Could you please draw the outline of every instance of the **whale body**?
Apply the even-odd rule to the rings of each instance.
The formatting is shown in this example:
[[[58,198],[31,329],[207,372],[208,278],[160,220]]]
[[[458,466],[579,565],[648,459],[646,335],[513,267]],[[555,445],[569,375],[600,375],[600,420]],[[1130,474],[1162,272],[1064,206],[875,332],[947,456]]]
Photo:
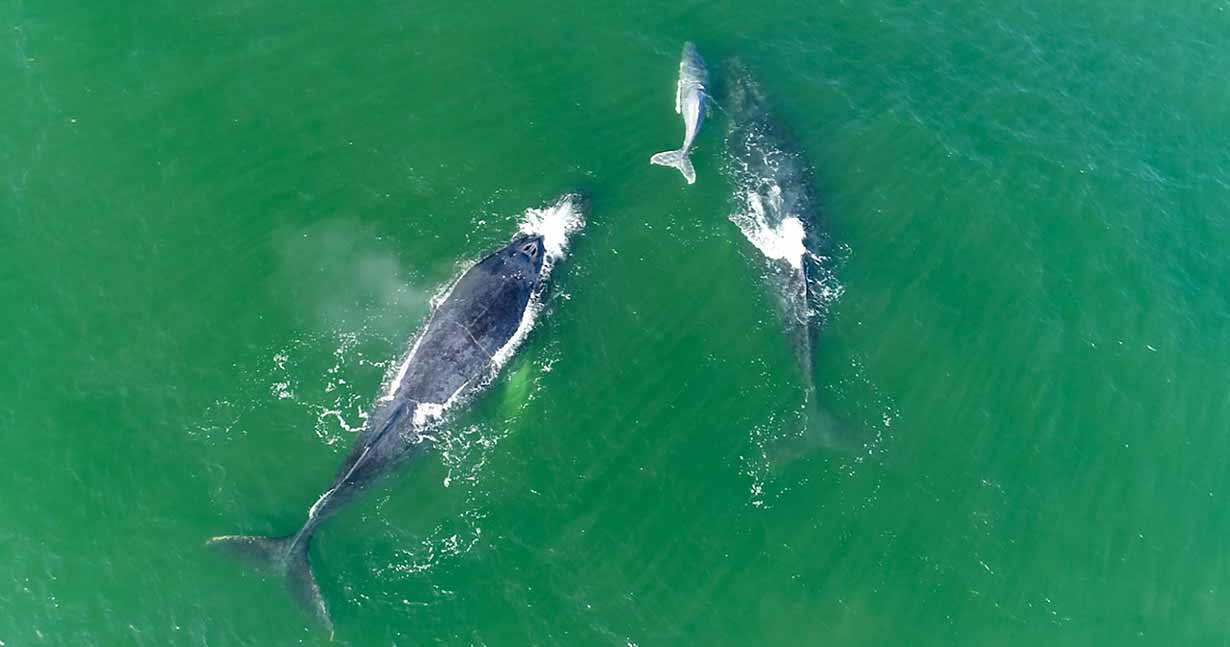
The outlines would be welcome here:
[[[688,184],[692,184],[696,181],[695,171],[688,155],[707,112],[706,106],[708,75],[704,62],[693,43],[686,42],[682,51],[676,90],[675,107],[676,113],[681,115],[685,128],[684,142],[680,149],[658,153],[651,157],[651,164],[666,166],[678,169],[683,175]]]
[[[819,211],[811,166],[771,114],[765,94],[746,67],[736,60],[724,64],[729,89],[725,102],[730,117],[724,169],[734,187],[735,210],[730,219],[763,256],[767,267],[766,282],[772,289],[804,383],[804,430],[792,447],[779,447],[775,454],[797,456],[815,447],[852,449],[862,442],[821,405],[814,373],[814,350],[828,303],[839,294],[841,289],[828,263],[830,242],[819,226]]]
[[[323,521],[429,444],[428,430],[452,404],[483,385],[513,349],[531,301],[545,277],[544,264],[549,255],[542,235],[519,234],[509,244],[479,261],[460,277],[433,311],[385,395],[378,399],[332,482],[309,509],[305,522],[295,534],[279,537],[229,535],[211,538],[207,544],[261,571],[283,577],[296,602],[331,633],[332,627],[327,607],[308,563],[308,548],[313,535]],[[575,208],[577,196],[565,196],[554,208]]]

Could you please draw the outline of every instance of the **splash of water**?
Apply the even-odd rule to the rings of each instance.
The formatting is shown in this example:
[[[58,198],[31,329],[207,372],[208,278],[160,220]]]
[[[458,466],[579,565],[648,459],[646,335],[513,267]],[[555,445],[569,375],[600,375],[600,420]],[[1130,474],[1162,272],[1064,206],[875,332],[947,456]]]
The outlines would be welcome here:
[[[585,226],[584,215],[580,196],[573,194],[563,196],[552,206],[541,209],[528,209],[518,229],[522,234],[543,236],[547,260],[542,271],[549,272],[549,266],[564,258],[571,238]]]
[[[793,215],[781,217],[784,207],[781,188],[771,182],[764,198],[759,191],[747,190],[744,195],[746,208],[730,215],[729,219],[736,225],[747,239],[768,259],[785,261],[796,271],[802,273],[805,256],[809,253],[805,244],[806,230],[801,219]],[[770,223],[770,214],[778,214],[776,223]]]

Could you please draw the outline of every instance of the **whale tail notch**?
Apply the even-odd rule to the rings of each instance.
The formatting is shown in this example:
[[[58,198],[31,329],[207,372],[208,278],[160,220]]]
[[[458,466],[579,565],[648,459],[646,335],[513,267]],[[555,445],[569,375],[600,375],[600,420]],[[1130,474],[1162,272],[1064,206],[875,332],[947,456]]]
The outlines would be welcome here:
[[[650,160],[651,164],[677,168],[683,175],[688,184],[693,184],[696,178],[694,169],[685,149],[677,149],[679,150],[666,151],[658,153],[652,156]]]
[[[310,535],[302,532],[284,537],[238,536],[217,536],[207,542],[208,546],[258,572],[281,577],[298,605],[333,636],[333,628],[323,597],[310,569],[308,554]]]

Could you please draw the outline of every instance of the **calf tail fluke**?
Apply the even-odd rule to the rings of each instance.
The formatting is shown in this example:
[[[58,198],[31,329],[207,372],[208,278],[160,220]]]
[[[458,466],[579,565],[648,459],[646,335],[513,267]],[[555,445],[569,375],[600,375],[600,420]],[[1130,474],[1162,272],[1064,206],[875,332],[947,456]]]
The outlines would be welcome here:
[[[207,545],[257,571],[282,578],[296,602],[333,636],[333,628],[321,592],[311,572],[308,557],[308,547],[310,535],[304,537],[299,534],[277,538],[253,536],[221,536],[210,539]]]
[[[676,168],[682,173],[688,184],[693,184],[696,178],[694,169],[692,164],[684,149],[675,150],[658,153],[652,156],[650,162],[652,164]]]

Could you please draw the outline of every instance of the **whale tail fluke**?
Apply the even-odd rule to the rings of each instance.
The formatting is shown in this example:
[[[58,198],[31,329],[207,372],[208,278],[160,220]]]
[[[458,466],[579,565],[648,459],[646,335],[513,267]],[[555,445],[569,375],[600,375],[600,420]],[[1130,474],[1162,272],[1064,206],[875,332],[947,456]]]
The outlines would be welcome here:
[[[676,168],[682,173],[688,184],[693,184],[696,178],[694,169],[692,164],[684,149],[668,151],[658,153],[652,156],[650,162],[652,164]]]
[[[208,546],[258,572],[283,578],[293,598],[311,617],[327,630],[332,638],[333,628],[321,592],[311,572],[308,555],[309,536],[298,533],[294,535],[276,538],[255,536],[221,536],[212,538],[207,542]]]
[[[848,424],[838,419],[829,411],[817,403],[814,397],[809,400],[805,413],[803,437],[809,446],[814,447],[850,452],[860,448],[864,444],[857,431]]]
[[[862,451],[873,443],[867,432],[843,422],[822,406],[812,397],[808,398],[804,412],[802,433],[778,440],[768,448],[768,455],[771,461],[776,467],[780,468],[819,451],[850,454]]]

